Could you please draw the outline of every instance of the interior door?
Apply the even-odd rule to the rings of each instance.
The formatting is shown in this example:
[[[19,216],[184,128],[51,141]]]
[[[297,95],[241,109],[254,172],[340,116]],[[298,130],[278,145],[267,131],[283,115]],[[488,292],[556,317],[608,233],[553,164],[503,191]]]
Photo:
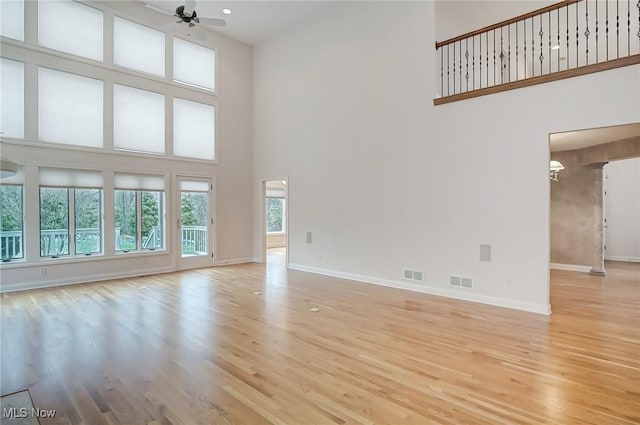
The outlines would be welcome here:
[[[178,226],[177,235],[178,247],[177,252],[179,269],[206,267],[214,265],[213,238],[213,186],[210,178],[178,177],[177,185],[179,195]]]

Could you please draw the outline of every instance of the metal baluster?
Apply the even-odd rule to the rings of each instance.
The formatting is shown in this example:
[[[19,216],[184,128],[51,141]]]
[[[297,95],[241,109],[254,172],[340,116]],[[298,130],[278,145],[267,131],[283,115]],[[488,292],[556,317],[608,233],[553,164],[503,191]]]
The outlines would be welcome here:
[[[576,9],[576,67],[579,67],[579,29],[578,8],[578,2],[574,5],[576,6],[575,11]]]
[[[511,40],[510,23],[508,26],[508,34],[509,32],[508,41],[508,79],[510,83],[511,81],[510,71],[511,69]]]
[[[595,21],[596,27],[595,31],[596,45],[596,59],[595,63],[599,63],[599,48],[598,44],[599,36],[599,31],[598,16],[599,18],[598,9],[598,5],[599,1],[597,0],[596,0],[595,5],[596,3],[596,23]]]
[[[630,34],[630,26],[631,22],[630,17],[630,8],[631,8],[630,4],[630,0],[627,0],[627,8],[628,12],[627,16],[628,36],[628,53],[629,57],[631,55],[630,44],[631,35]]]
[[[466,65],[466,73],[465,77],[466,81],[466,91],[470,90],[469,89],[468,84],[469,79],[468,64],[469,53],[468,48],[468,39],[469,38],[465,39],[465,47],[466,53],[465,51]]]
[[[516,82],[519,78],[519,66],[518,68],[519,62],[519,47],[518,36],[519,38],[518,31],[518,22],[516,22],[516,45],[515,49],[516,49],[515,53],[516,57]]]
[[[527,56],[526,41],[526,18],[523,22],[524,26],[523,34],[524,50],[523,56],[524,60],[524,78],[527,78],[527,64],[526,60]]]
[[[588,0],[585,3],[586,12],[585,15],[586,25],[586,29],[584,34],[586,38],[586,65],[590,64],[589,63],[589,56],[588,58],[589,52],[589,37],[590,33],[589,29],[588,12]]]
[[[472,41],[472,88],[473,89],[475,90],[475,36],[473,36]]]
[[[557,54],[557,71],[560,71],[560,9],[557,9],[557,47],[558,45]]]
[[[619,49],[619,0],[616,0],[616,38],[617,50],[617,54],[616,58],[620,58]]]
[[[449,45],[447,45],[447,95],[451,94],[450,93],[450,56]]]
[[[566,54],[567,69],[569,69],[569,43],[570,39],[569,34],[569,17],[568,19],[569,12],[569,8],[567,5],[566,10],[566,29],[567,27],[566,36],[566,45],[567,49]]]
[[[609,9],[608,0],[606,0],[605,4],[606,6],[606,27],[605,31],[606,35],[606,59],[608,62],[609,58]]]
[[[540,28],[539,32],[540,40],[540,54],[539,58],[540,64],[540,75],[542,75],[543,71],[543,62],[544,58],[543,53],[543,36],[544,34],[542,26],[542,13],[540,16]]]
[[[549,50],[549,64],[548,69],[549,67],[549,73],[551,73],[551,64],[552,60],[551,55],[552,39],[551,30],[551,12],[548,12],[548,34],[549,40],[548,44]]]
[[[443,52],[444,48],[442,47],[440,47],[441,57],[441,96],[444,96],[443,83],[444,85],[443,67],[444,63],[443,58]]]
[[[489,85],[489,58],[488,35],[488,31],[486,34],[486,74],[487,88]]]
[[[639,46],[640,44],[640,0],[639,0],[637,4],[638,12],[638,27],[639,29],[637,34],[639,41]]]
[[[482,36],[480,33],[479,38],[479,88],[482,88],[482,57],[483,59],[482,52]]]
[[[456,69],[456,56],[455,43],[453,43],[453,92],[455,95],[456,91],[456,75],[455,77]]]
[[[459,74],[460,82],[459,86],[460,88],[460,92],[462,92],[462,86],[463,88],[462,79],[462,48],[461,41],[459,41]]]
[[[500,59],[501,73],[501,84],[505,83],[504,82],[504,63],[503,44],[503,27],[501,27],[500,42]]]
[[[493,60],[494,68],[493,66],[494,76],[493,85],[496,85],[496,61],[495,42],[496,41],[495,39],[496,33],[495,35],[495,30],[493,30]]]
[[[531,70],[532,72],[532,77],[535,76],[535,42],[534,27],[535,23],[534,20],[534,16],[530,19],[532,20],[531,25],[531,34],[532,38],[531,43],[532,50],[531,48],[532,60]]]

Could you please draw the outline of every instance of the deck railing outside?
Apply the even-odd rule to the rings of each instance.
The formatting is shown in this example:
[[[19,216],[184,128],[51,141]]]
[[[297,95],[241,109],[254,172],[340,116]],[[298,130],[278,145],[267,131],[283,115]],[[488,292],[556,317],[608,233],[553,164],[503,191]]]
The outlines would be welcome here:
[[[208,249],[207,226],[181,226],[182,252],[183,255],[204,255],[208,254]]]
[[[508,84],[513,88],[543,82],[546,76],[555,76],[548,81],[622,66],[640,63],[640,0],[568,0],[456,37],[435,44],[439,63],[439,80],[437,98],[444,99],[454,96],[453,100],[474,96],[459,96]],[[531,84],[512,84],[517,82],[526,82]]]

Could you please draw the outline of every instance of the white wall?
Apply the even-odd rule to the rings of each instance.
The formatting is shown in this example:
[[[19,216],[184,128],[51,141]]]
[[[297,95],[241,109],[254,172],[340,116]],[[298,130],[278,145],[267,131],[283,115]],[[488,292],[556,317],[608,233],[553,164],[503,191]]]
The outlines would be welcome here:
[[[30,263],[11,262],[0,266],[2,291],[87,281],[176,270],[179,251],[176,228],[177,194],[175,185],[176,175],[212,177],[215,181],[216,259],[218,264],[253,260],[253,237],[252,120],[252,47],[209,31],[208,44],[216,49],[217,63],[217,97],[173,83],[143,78],[111,67],[93,64],[36,48],[24,49],[17,45],[3,45],[3,55],[27,62],[27,68],[35,69],[35,64],[43,64],[71,71],[93,75],[135,86],[144,83],[149,88],[169,95],[182,96],[187,92],[207,103],[215,103],[217,117],[217,163],[140,155],[94,150],[73,150],[62,146],[35,142],[29,135],[37,135],[37,119],[27,120],[26,141],[1,141],[1,154],[27,167],[27,201],[25,205],[27,233],[35,229],[33,240],[38,240],[37,166],[47,166],[127,172],[145,172],[165,175],[170,185],[167,189],[167,251],[139,254],[72,259],[39,259]],[[141,17],[138,21],[145,23],[144,16],[150,12],[139,2],[109,2],[109,6],[126,11],[125,16],[138,11]],[[112,244],[113,235],[105,234],[105,245]],[[27,250],[38,253],[38,247],[26,246]],[[106,210],[105,216],[113,215],[112,211]],[[105,196],[110,189],[105,185]],[[33,111],[26,111],[33,117]]]
[[[543,313],[549,313],[549,222],[548,133],[632,122],[640,120],[640,96],[629,95],[640,91],[640,67],[635,66],[435,107],[432,102],[435,91],[434,55],[435,29],[434,3],[428,2],[360,2],[338,5],[254,47],[254,198],[260,199],[259,181],[274,175],[289,175],[289,251],[291,267]],[[447,284],[450,273],[475,278],[475,291],[450,290]],[[425,271],[425,283],[411,285],[401,279],[403,267]],[[479,244],[492,244],[492,262],[479,262]],[[305,232],[313,232],[313,244],[305,243]],[[256,230],[254,240],[261,240]]]
[[[606,259],[611,260],[640,262],[640,158],[635,158],[611,162],[605,166],[606,204],[605,215],[607,220],[606,239]]]

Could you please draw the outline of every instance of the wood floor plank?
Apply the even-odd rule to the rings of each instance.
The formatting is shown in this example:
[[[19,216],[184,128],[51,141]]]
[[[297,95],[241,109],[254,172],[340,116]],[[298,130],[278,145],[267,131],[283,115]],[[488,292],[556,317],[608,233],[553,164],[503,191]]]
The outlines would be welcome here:
[[[607,262],[608,277],[597,277],[575,272],[551,271],[552,316],[544,316],[288,270],[278,261],[268,265],[248,264],[21,292],[1,294],[1,390],[2,394],[29,388],[36,407],[57,410],[57,417],[41,420],[41,424],[107,425],[276,424],[306,425],[383,424],[636,424],[640,423],[640,264]],[[285,258],[276,249],[269,258]]]

